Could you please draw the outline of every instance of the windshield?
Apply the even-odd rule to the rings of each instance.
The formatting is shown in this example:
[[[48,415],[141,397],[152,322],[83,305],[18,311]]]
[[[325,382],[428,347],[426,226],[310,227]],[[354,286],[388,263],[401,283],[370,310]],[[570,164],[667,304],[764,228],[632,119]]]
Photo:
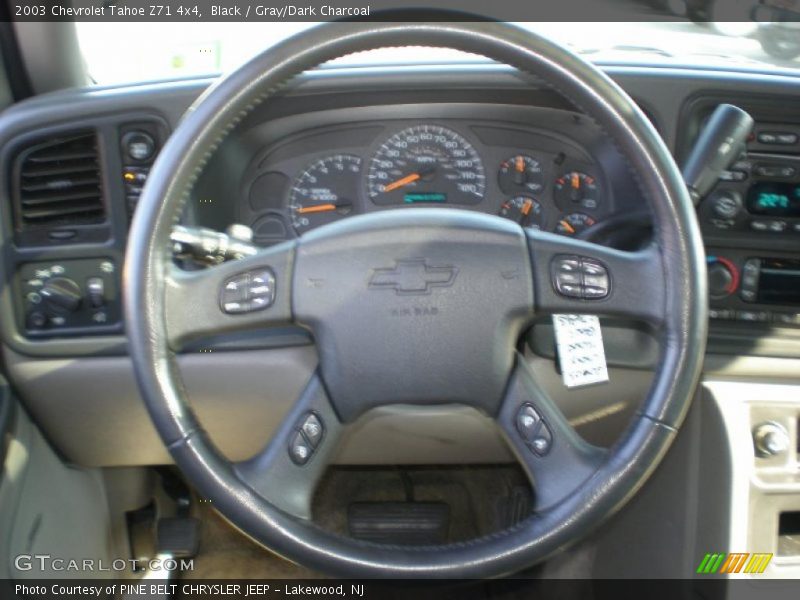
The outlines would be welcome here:
[[[601,63],[688,66],[758,70],[797,70],[800,66],[800,30],[797,23],[700,23],[680,21],[674,22],[577,23],[517,23],[522,27],[542,34],[570,47],[590,60]],[[87,72],[98,85],[213,75],[230,71],[263,49],[315,24],[304,22],[258,23],[215,23],[201,22],[178,26],[174,23],[102,23],[80,22],[76,24]],[[354,65],[397,63],[443,63],[481,60],[458,52],[411,48],[401,51],[395,49],[352,56],[336,62]]]

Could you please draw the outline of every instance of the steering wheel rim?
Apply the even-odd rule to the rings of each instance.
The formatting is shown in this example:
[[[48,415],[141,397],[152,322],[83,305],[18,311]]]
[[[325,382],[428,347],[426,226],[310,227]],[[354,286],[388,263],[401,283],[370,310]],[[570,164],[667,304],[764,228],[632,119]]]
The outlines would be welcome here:
[[[131,227],[124,274],[124,291],[130,350],[140,390],[159,435],[190,482],[233,524],[276,553],[320,571],[349,576],[488,577],[520,571],[584,535],[624,504],[648,477],[668,449],[688,409],[699,376],[706,338],[706,301],[703,248],[692,204],[671,155],[653,127],[628,95],[599,70],[562,47],[531,33],[500,23],[343,23],[321,25],[272,47],[211,87],[196,101],[168,141],[150,173]],[[508,262],[513,265],[513,294],[513,305],[504,306],[503,339],[516,336],[536,312],[597,312],[638,316],[657,325],[662,333],[661,359],[647,398],[633,423],[609,453],[602,454],[580,441],[510,347],[507,355],[492,348],[491,359],[506,378],[507,388],[493,404],[479,406],[496,418],[529,473],[548,490],[554,489],[542,511],[507,530],[468,542],[431,547],[390,547],[343,538],[324,531],[303,518],[304,490],[293,467],[318,477],[333,446],[322,441],[309,463],[297,466],[287,459],[287,443],[310,413],[321,419],[325,436],[336,438],[347,402],[332,402],[329,387],[339,398],[348,391],[337,369],[322,366],[263,452],[249,462],[233,465],[220,454],[191,411],[170,344],[208,329],[237,329],[303,318],[303,322],[322,327],[323,317],[312,306],[320,298],[297,284],[315,280],[307,255],[317,256],[352,239],[375,239],[375,231],[395,242],[408,239],[420,225],[442,238],[428,249],[438,258],[464,246],[464,239],[478,234],[491,248],[495,261],[458,274],[459,279],[489,285],[480,275]],[[413,45],[452,48],[483,55],[536,75],[595,119],[617,144],[652,208],[655,223],[654,246],[640,253],[619,252],[591,244],[518,228],[495,219],[446,209],[362,216],[311,233],[304,241],[281,244],[249,258],[209,269],[213,276],[177,273],[171,266],[169,236],[196,179],[220,142],[251,110],[300,73],[335,58],[369,49]],[[552,287],[551,268],[555,257],[576,255],[595,259],[609,270],[613,292],[599,304],[566,300]],[[223,314],[219,302],[220,285],[238,273],[262,273],[265,266],[271,270],[274,300],[267,310],[245,315]],[[578,471],[562,482],[519,434],[517,419],[522,405],[532,405],[554,438],[549,460],[574,463]],[[322,330],[320,347],[354,341],[341,330]],[[349,268],[337,252],[326,268]],[[379,256],[397,258],[396,242]],[[372,406],[359,406],[344,420],[350,420]],[[380,294],[361,294],[374,304]]]

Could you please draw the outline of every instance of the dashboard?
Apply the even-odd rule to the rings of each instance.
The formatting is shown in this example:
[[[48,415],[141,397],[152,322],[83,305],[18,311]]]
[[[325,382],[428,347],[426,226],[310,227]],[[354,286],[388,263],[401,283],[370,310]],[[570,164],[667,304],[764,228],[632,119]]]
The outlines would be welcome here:
[[[266,246],[309,233],[326,224],[370,212],[432,206],[482,212],[532,227],[630,249],[648,243],[650,222],[646,199],[616,147],[592,120],[564,98],[530,78],[501,67],[482,65],[476,67],[323,71],[307,75],[240,122],[214,154],[193,189],[182,221],[222,231],[235,222],[252,228],[255,243]],[[188,81],[86,91],[76,90],[22,104],[5,113],[0,164],[7,177],[2,213],[6,243],[3,264],[9,285],[2,296],[4,338],[15,351],[34,356],[71,356],[125,353],[125,338],[119,289],[128,228],[148,172],[181,115],[210,82]],[[729,170],[697,208],[709,260],[711,347],[717,352],[789,356],[800,355],[800,308],[796,295],[800,249],[800,118],[790,100],[799,91],[796,79],[705,72],[618,68],[610,71],[643,109],[681,164],[711,111],[722,101],[739,105],[753,115],[757,124],[745,158]],[[651,365],[659,353],[653,337],[632,356],[630,335],[606,336],[610,363]],[[542,323],[530,341],[535,353],[552,357],[552,332]],[[309,343],[300,331],[287,336],[262,339],[261,344]]]
[[[263,245],[298,236],[323,225],[360,214],[384,210],[426,206],[449,207],[486,213],[515,221],[521,225],[576,236],[615,212],[615,195],[606,170],[615,168],[612,161],[594,158],[599,149],[605,148],[602,136],[590,120],[577,113],[558,109],[439,104],[369,107],[359,110],[359,119],[354,121],[352,111],[344,110],[305,115],[302,125],[291,121],[272,125],[284,129],[277,143],[268,143],[269,135],[263,131],[264,145],[246,173],[239,219],[253,229],[255,242]]]

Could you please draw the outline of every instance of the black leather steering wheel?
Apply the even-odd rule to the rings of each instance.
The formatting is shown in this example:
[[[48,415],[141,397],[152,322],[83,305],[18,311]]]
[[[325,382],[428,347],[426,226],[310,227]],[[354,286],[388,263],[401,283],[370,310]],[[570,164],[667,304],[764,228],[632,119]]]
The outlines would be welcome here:
[[[234,525],[275,552],[312,568],[339,575],[474,578],[512,573],[532,565],[584,535],[621,506],[638,490],[665,454],[681,424],[695,390],[705,346],[706,299],[703,249],[692,205],[677,168],[658,134],[627,94],[599,70],[568,51],[532,33],[499,23],[340,23],[319,26],[271,48],[220,81],[199,98],[170,137],[151,172],[130,232],[124,277],[127,327],[138,383],[158,432],[185,476]],[[376,48],[414,45],[452,48],[480,54],[539,77],[596,120],[619,147],[653,212],[655,241],[642,251],[626,252],[521,227],[498,217],[450,209],[409,209],[352,217],[237,261],[194,272],[182,271],[171,262],[170,233],[200,172],[226,135],[253,109],[299,73],[342,55]],[[468,542],[431,547],[395,547],[354,540],[323,531],[309,520],[310,493],[332,454],[344,426],[372,408],[393,403],[470,405],[494,418],[536,487],[534,514],[511,529]],[[247,462],[233,464],[221,455],[195,418],[175,364],[174,349],[189,337],[289,323],[301,324],[313,333],[319,353],[319,370],[263,451]],[[513,349],[534,315],[586,313],[632,317],[649,323],[661,332],[661,356],[649,393],[629,428],[609,451],[593,447],[579,437]],[[552,280],[561,258],[576,259],[606,268],[611,290],[605,298],[573,298],[558,293]],[[226,289],[231,282],[258,286],[262,299],[247,312],[228,312]]]

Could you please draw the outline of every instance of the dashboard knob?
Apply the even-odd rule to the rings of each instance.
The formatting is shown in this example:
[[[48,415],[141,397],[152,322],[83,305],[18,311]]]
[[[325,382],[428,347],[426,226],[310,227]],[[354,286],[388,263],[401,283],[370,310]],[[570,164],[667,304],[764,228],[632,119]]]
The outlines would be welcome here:
[[[770,421],[762,423],[756,426],[753,431],[753,437],[756,454],[761,457],[767,457],[779,455],[787,451],[790,445],[789,435],[783,426],[775,422]]]
[[[717,217],[724,219],[732,219],[736,217],[742,209],[742,200],[741,195],[734,191],[730,190],[725,190],[714,195],[710,200],[712,210]]]
[[[40,294],[47,305],[57,310],[72,312],[76,311],[80,306],[82,299],[82,293],[80,288],[76,282],[66,277],[55,277],[47,280],[41,290]]]
[[[707,271],[709,294],[711,297],[716,299],[723,298],[735,292],[739,284],[739,273],[738,269],[734,263],[727,259],[719,257],[709,257]]]

